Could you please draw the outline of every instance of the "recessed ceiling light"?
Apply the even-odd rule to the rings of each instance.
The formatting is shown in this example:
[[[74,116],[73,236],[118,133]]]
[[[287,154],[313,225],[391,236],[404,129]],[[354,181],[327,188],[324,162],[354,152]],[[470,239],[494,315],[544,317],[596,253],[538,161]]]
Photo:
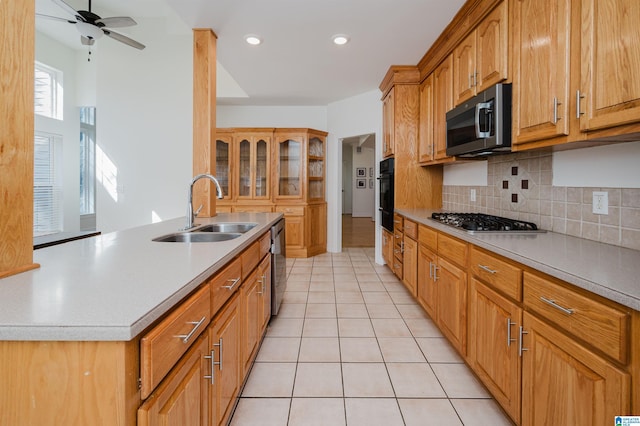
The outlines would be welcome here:
[[[256,35],[252,34],[250,34],[245,36],[245,41],[249,44],[254,45],[258,45],[262,43],[262,39]]]
[[[333,36],[332,37],[333,43],[337,45],[343,45],[349,42],[349,37],[346,35],[342,34],[338,34]]]

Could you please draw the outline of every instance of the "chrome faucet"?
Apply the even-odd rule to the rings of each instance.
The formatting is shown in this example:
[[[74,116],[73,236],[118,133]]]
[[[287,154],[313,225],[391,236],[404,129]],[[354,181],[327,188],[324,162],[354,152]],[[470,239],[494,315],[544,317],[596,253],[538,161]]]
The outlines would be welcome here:
[[[200,206],[194,214],[193,207],[193,187],[195,183],[199,180],[203,178],[207,178],[214,182],[216,186],[217,192],[217,199],[222,199],[223,195],[222,190],[218,181],[213,175],[207,174],[199,174],[193,178],[189,186],[188,192],[187,215],[186,214],[187,222],[184,230],[188,230],[195,227],[194,221],[196,216],[199,212],[203,206]]]

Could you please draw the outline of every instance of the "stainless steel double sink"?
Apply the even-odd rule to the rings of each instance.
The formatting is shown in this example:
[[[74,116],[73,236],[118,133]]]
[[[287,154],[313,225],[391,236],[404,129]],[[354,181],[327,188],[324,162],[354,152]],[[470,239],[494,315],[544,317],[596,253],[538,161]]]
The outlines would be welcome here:
[[[189,230],[164,235],[153,239],[153,241],[160,242],[180,242],[187,243],[210,242],[217,242],[231,240],[239,237],[256,226],[256,223],[238,222],[240,223],[216,223],[199,226]]]

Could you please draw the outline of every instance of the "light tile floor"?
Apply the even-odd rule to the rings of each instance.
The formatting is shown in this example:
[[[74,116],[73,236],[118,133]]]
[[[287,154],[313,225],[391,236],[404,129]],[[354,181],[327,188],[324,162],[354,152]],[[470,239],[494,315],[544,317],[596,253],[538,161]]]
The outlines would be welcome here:
[[[372,248],[347,248],[343,253],[322,255],[307,259],[287,259],[288,279],[287,290],[278,316],[271,321],[231,422],[231,426],[312,426],[316,425],[331,426],[462,425],[495,426],[512,424],[433,323],[387,267],[374,264]]]

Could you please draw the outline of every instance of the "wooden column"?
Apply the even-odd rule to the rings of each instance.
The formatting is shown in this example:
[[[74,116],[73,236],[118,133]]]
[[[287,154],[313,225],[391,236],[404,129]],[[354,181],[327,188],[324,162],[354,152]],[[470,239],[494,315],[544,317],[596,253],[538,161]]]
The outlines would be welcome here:
[[[194,29],[193,88],[193,174],[210,173],[216,168],[211,159],[211,144],[215,141],[216,119],[216,47],[217,35],[210,29]],[[194,186],[193,203],[195,211],[200,205],[204,206],[198,216],[205,217],[211,217],[216,215],[216,189],[212,182],[207,179],[199,182]]]
[[[35,4],[34,0],[1,0],[0,5],[0,278],[29,270],[40,266],[33,263],[33,193],[34,141],[34,102]]]

